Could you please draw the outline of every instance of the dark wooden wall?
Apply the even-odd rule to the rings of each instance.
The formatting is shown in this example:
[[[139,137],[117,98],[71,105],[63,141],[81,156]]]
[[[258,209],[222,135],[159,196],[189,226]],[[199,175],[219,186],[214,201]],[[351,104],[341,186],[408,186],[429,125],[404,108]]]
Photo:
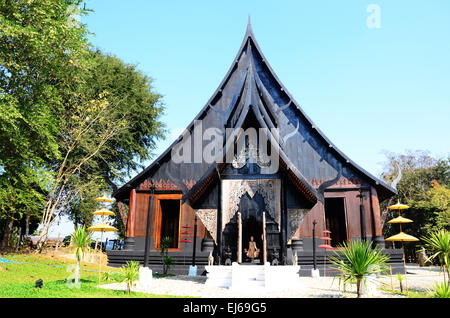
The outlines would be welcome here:
[[[325,198],[343,198],[345,203],[347,236],[349,238],[361,238],[361,226],[360,207],[359,188],[355,187],[348,187],[348,190],[344,190],[335,186],[325,192]],[[382,232],[380,220],[380,208],[376,191],[374,187],[369,187],[371,188],[363,191],[364,199],[363,201],[365,214],[366,234],[368,237],[377,236],[381,236]],[[311,210],[305,218],[300,226],[300,237],[308,238],[312,238],[312,222],[316,219],[316,237],[322,236],[322,231],[325,230],[325,211],[323,202],[318,202]]]
[[[137,193],[133,190],[130,197],[130,205],[127,232],[127,237],[145,237],[146,233],[147,219],[150,194],[146,193]],[[159,202],[159,200],[169,199],[181,201],[182,194],[155,194],[152,214],[151,229],[151,237],[153,238],[154,246],[153,245],[154,250],[158,250],[161,218],[161,208]],[[180,239],[193,239],[195,211],[186,203],[181,203],[179,234]],[[197,238],[203,238],[206,234],[206,229],[199,219],[197,221]],[[183,226],[188,226],[191,228],[183,228]],[[190,234],[181,234],[184,232],[188,232]]]

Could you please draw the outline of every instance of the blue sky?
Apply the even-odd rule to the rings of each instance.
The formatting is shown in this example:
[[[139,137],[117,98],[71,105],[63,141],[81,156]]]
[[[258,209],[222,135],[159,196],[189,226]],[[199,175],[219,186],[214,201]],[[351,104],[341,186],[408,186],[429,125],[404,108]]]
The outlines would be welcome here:
[[[449,155],[450,118],[450,0],[418,1],[367,1],[363,0],[343,1],[143,1],[89,0],[86,7],[95,10],[82,20],[93,34],[91,43],[105,52],[115,55],[128,63],[137,64],[140,70],[154,79],[154,90],[164,95],[166,113],[162,118],[170,132],[165,140],[159,142],[155,154],[161,154],[197,114],[216,89],[230,67],[244,36],[249,14],[256,38],[269,63],[285,86],[315,123],[336,146],[362,167],[376,176],[380,175],[385,157],[383,151],[403,153],[407,150],[428,150],[435,156]],[[373,12],[367,12],[367,7],[374,3],[380,11],[380,28],[368,28],[367,20]]]

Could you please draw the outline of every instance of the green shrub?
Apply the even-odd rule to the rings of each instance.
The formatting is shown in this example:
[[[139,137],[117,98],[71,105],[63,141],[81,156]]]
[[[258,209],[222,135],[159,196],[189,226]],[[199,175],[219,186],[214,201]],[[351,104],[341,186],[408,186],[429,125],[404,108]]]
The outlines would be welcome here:
[[[345,243],[339,246],[340,253],[334,251],[336,255],[329,257],[330,261],[334,266],[333,268],[341,271],[342,275],[339,279],[343,280],[344,284],[356,280],[357,294],[358,299],[361,295],[361,284],[362,282],[366,283],[366,279],[369,275],[374,274],[382,273],[387,271],[387,266],[388,256],[381,253],[381,249],[373,248],[371,243],[363,240],[356,240],[358,241],[353,241],[349,244]]]
[[[121,280],[122,282],[126,282],[127,286],[127,294],[130,294],[132,286],[134,282],[134,281],[138,280],[139,276],[139,269],[140,265],[139,262],[135,261],[127,261],[126,266],[125,265],[120,268],[120,271],[122,275],[122,279]]]

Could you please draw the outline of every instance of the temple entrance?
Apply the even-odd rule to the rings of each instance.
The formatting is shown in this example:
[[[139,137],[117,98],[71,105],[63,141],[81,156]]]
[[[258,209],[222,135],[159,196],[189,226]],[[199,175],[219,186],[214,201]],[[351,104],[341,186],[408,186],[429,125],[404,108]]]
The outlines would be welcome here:
[[[223,233],[223,245],[224,261],[228,258],[232,261],[239,261],[239,252],[241,257],[240,262],[244,264],[263,264],[264,260],[263,222],[263,214],[265,211],[266,235],[266,246],[267,256],[271,257],[274,250],[279,251],[279,235],[278,226],[274,219],[267,213],[266,206],[263,198],[259,193],[255,193],[252,199],[247,192],[239,199],[238,210],[227,225],[226,223]],[[241,241],[239,244],[239,221],[241,225]]]
[[[252,198],[246,193],[240,200],[239,208],[242,218],[242,262],[262,263],[263,251],[263,241],[262,236],[263,232],[262,215],[264,208],[264,202],[261,196],[257,194]]]
[[[327,229],[331,231],[331,246],[336,247],[341,244],[347,241],[347,229],[346,222],[345,203],[344,198],[325,198],[325,213],[326,225]]]

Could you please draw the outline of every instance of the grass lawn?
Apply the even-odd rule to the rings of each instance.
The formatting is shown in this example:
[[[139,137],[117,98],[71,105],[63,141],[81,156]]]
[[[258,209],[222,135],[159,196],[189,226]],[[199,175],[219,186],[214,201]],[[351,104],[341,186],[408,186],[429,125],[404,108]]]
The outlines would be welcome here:
[[[80,288],[75,287],[73,283],[74,272],[76,261],[50,253],[43,254],[0,254],[0,258],[4,258],[11,261],[22,262],[26,264],[8,263],[0,263],[0,298],[119,298],[161,298],[174,297],[176,296],[161,295],[133,292],[129,295],[121,291],[110,290],[97,287],[98,277],[98,265],[83,262],[81,268],[81,284]],[[107,282],[103,281],[100,284],[114,283],[119,278],[119,274],[111,273],[111,280]],[[101,271],[118,272],[119,268],[114,268],[103,266]],[[43,282],[42,288],[35,288],[35,281],[42,278]]]
[[[426,291],[414,289],[409,289],[407,295],[406,291],[401,292],[397,290],[393,290],[385,288],[382,288],[380,289],[389,294],[391,294],[403,296],[410,298],[433,298],[432,294]]]

